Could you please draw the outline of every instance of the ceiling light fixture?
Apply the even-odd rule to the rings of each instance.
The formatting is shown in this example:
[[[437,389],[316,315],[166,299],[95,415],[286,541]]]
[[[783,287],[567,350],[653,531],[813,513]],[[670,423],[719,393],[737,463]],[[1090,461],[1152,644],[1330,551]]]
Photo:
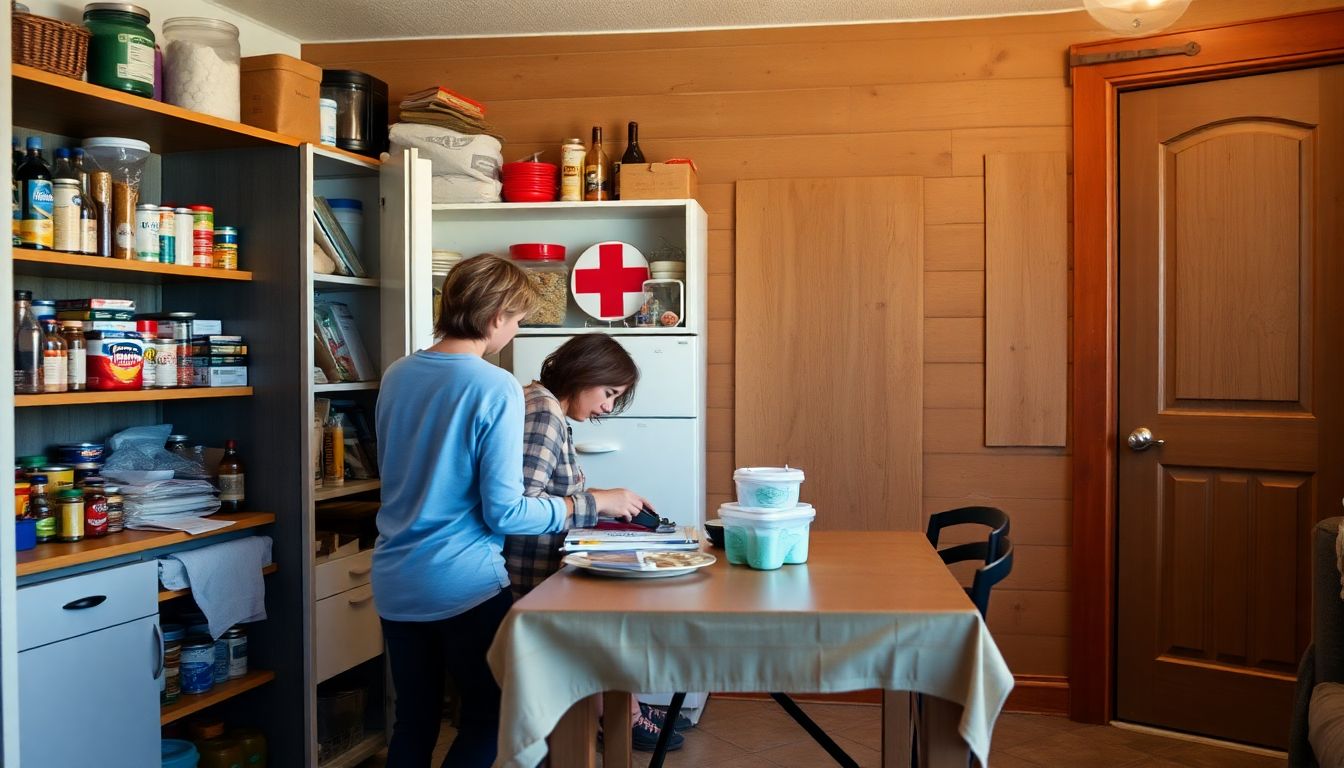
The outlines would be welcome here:
[[[1187,9],[1192,0],[1084,0],[1084,7],[1093,18],[1107,28],[1120,34],[1133,36],[1157,32],[1173,24]]]

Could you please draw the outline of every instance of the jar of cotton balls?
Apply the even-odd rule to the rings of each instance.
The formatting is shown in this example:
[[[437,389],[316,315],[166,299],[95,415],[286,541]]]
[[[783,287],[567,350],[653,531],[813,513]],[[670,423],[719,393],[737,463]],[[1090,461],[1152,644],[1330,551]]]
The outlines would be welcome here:
[[[222,20],[191,17],[178,17],[166,20],[163,25],[165,84],[165,100],[173,105],[232,121],[238,121],[240,114],[240,57],[239,34],[237,27]]]

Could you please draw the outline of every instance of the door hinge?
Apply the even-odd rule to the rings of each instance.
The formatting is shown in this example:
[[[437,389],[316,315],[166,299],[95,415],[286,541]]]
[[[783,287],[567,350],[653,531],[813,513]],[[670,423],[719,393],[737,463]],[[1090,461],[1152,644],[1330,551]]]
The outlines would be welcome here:
[[[1201,51],[1201,46],[1196,42],[1192,41],[1183,45],[1158,48],[1147,48],[1085,54],[1073,54],[1069,55],[1070,75],[1070,81],[1072,68],[1077,67],[1124,61],[1179,55],[1192,56],[1198,55]]]

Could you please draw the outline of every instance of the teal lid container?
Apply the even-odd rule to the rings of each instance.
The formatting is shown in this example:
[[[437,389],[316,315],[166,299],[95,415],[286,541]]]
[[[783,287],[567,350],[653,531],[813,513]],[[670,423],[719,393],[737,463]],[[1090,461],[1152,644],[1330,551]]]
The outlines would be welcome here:
[[[162,739],[161,744],[161,768],[197,768],[199,761],[198,749],[189,741],[174,739]]]

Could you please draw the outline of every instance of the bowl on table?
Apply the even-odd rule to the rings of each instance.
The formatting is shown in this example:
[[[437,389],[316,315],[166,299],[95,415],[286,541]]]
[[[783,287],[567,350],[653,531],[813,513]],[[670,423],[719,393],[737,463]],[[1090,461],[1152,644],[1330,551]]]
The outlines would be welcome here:
[[[718,519],[714,519],[705,521],[705,531],[711,546],[720,549],[724,547],[724,531],[723,522]]]

